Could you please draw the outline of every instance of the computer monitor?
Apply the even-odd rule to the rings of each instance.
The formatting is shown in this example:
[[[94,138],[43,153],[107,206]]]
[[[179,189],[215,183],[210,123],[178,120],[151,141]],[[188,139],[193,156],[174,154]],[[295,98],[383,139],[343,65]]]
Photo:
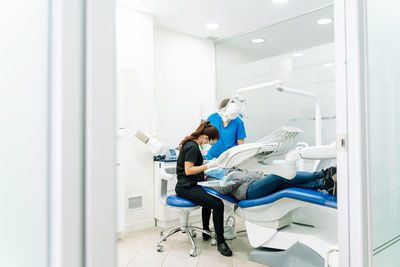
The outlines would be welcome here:
[[[171,157],[176,157],[176,153],[175,149],[169,149],[169,150]]]

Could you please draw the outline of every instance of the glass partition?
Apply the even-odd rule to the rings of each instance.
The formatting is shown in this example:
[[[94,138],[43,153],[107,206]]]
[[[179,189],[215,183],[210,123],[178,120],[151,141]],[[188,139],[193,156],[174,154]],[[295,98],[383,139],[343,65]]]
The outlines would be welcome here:
[[[49,76],[49,1],[43,0],[33,1],[23,0],[21,1],[2,1],[0,5],[0,42],[1,46],[0,55],[0,121],[2,122],[0,164],[0,209],[1,213],[0,226],[0,266],[15,267],[25,266],[36,267],[49,266],[48,259],[48,184],[49,180],[48,173],[49,166],[48,159],[49,117],[48,112],[49,108],[48,99],[49,88],[48,84]]]
[[[369,208],[370,220],[370,245],[372,261],[372,266],[398,266],[400,258],[399,254],[400,250],[400,167],[400,105],[400,78],[399,74],[400,66],[400,30],[398,26],[400,19],[397,13],[400,8],[400,2],[392,0],[374,1],[367,0],[367,66],[367,93],[368,97],[367,106],[368,119],[367,123],[368,135],[368,152],[369,192],[370,204]]]
[[[333,6],[328,6],[239,36],[219,41],[216,44],[217,87],[217,101],[234,96],[239,88],[275,80],[281,80],[285,86],[316,93],[321,100],[322,122],[323,127],[322,143],[326,144],[335,141],[335,84],[334,57]],[[297,126],[305,131],[298,137],[298,141],[304,141],[311,145],[315,143],[314,125],[315,121],[315,103],[313,99],[300,96],[280,93],[271,87],[247,92],[242,95],[246,98],[247,104],[244,119],[247,135],[246,142],[256,141],[282,126],[289,125]],[[328,19],[326,24],[316,23],[321,19]]]

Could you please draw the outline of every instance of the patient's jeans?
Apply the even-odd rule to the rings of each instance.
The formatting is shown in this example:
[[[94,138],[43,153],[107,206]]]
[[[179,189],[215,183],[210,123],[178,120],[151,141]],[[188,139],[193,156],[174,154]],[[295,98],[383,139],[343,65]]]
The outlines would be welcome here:
[[[297,172],[295,177],[291,180],[275,175],[271,174],[260,180],[255,182],[251,183],[247,190],[247,199],[259,198],[273,193],[287,188],[293,187],[313,189],[324,189],[323,184],[323,175],[322,170],[318,172]]]

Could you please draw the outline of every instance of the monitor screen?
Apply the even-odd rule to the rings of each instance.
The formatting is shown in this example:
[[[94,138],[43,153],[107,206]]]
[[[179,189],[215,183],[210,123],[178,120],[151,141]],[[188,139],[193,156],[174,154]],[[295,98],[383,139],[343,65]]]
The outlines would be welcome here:
[[[175,149],[169,149],[170,155],[172,156],[176,156],[176,154]]]

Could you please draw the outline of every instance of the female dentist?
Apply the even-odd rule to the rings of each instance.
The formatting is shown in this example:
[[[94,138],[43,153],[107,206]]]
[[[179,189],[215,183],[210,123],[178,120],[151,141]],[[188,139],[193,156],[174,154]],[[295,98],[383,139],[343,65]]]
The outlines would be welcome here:
[[[204,170],[217,166],[217,159],[211,160],[207,164],[203,164],[203,156],[199,147],[204,144],[213,143],[219,139],[219,134],[217,129],[211,125],[210,121],[204,121],[192,134],[184,138],[179,147],[180,152],[178,158],[176,171],[178,181],[176,185],[175,190],[178,196],[191,201],[198,205],[202,206],[202,213],[203,229],[210,231],[209,222],[211,211],[213,209],[213,218],[214,226],[217,238],[217,247],[221,254],[225,256],[231,256],[232,252],[226,243],[224,237],[224,218],[224,205],[221,200],[208,194],[197,182],[205,181]],[[203,234],[203,240],[208,240],[209,236]]]
[[[220,139],[212,146],[208,152],[207,156],[207,160],[210,160],[214,158],[218,158],[223,152],[234,146],[244,144],[244,139],[246,138],[246,134],[244,124],[242,120],[239,116],[241,112],[243,106],[240,99],[236,98],[232,99],[226,98],[221,101],[218,112],[211,114],[208,118],[212,125],[217,128],[220,136]]]

